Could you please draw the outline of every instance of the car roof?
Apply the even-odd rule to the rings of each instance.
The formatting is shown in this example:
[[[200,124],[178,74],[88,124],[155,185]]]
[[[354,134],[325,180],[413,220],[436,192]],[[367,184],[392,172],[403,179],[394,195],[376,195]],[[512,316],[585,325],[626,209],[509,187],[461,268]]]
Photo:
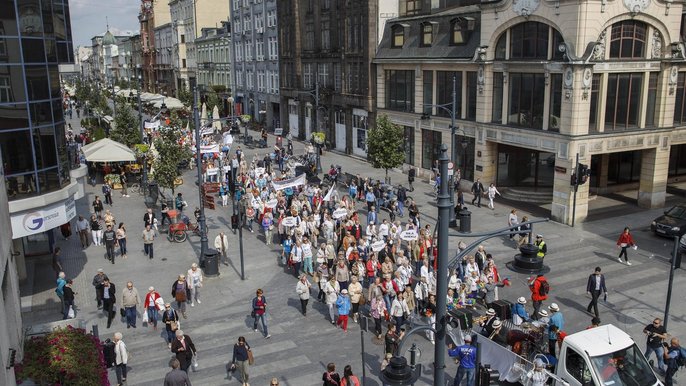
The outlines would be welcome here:
[[[627,333],[615,326],[611,325],[603,325],[592,329],[584,330],[568,336],[564,339],[564,343],[573,348],[580,353],[587,352],[590,357],[594,357],[604,355],[615,352],[619,350],[627,348],[635,344],[634,340]]]

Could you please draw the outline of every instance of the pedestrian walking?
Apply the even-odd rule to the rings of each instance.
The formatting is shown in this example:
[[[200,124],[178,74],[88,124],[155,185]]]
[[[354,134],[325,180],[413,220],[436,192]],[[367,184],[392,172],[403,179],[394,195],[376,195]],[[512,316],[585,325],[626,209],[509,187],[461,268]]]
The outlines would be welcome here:
[[[172,358],[169,363],[169,366],[173,369],[165,375],[164,386],[192,386],[188,374],[180,369],[180,363],[178,359]]]
[[[476,201],[478,207],[481,207],[481,197],[484,193],[485,190],[483,184],[481,183],[479,178],[477,178],[475,182],[473,184],[471,188],[471,192],[472,192],[474,196],[472,200],[472,205],[476,205],[475,204]]]
[[[351,308],[351,304],[347,289],[342,289],[336,301],[337,310],[338,314],[338,318],[336,324],[337,328],[340,325],[344,332],[347,332],[348,316],[350,312]]]
[[[118,386],[121,386],[127,379],[127,374],[128,352],[126,345],[123,341],[123,336],[121,332],[116,332],[113,337],[113,340],[115,344],[114,350],[115,352],[115,372]]]
[[[89,246],[88,230],[89,232],[89,222],[80,214],[76,222],[76,227],[83,250]]]
[[[75,313],[74,306],[75,293],[72,288],[73,280],[69,279],[66,283],[63,288],[63,300],[64,304],[63,319],[73,318]]]
[[[176,340],[175,338],[171,345],[171,352],[175,354],[180,364],[180,369],[187,373],[193,361],[193,357],[197,354],[196,348],[190,336],[184,334],[182,330],[178,329],[175,333]]]
[[[622,263],[622,256],[624,256],[624,260],[627,265],[631,266],[633,264],[629,260],[627,250],[630,247],[637,249],[637,247],[631,234],[629,227],[625,227],[622,233],[619,237],[617,243],[618,248],[622,248],[619,255],[617,260]]]
[[[66,279],[66,274],[63,272],[59,272],[57,276],[56,283],[56,288],[55,290],[56,294],[60,300],[60,312],[64,314],[64,288],[67,282]]]
[[[162,301],[159,293],[155,291],[154,287],[150,286],[148,292],[145,297],[144,302],[144,306],[146,310],[147,320],[149,326],[151,325],[153,326],[153,330],[157,330],[157,324],[159,315],[157,310],[163,310],[164,306],[160,307]]]
[[[296,292],[299,297],[301,305],[301,311],[304,317],[306,316],[307,310],[307,305],[310,297],[310,293],[311,283],[307,280],[307,275],[303,273],[300,275],[300,279],[296,285]]]
[[[59,274],[59,273],[64,271],[63,266],[63,262],[61,254],[61,248],[59,247],[55,247],[55,248],[52,255],[52,267],[55,272],[56,278]]]
[[[142,233],[142,237],[144,244],[144,255],[149,257],[149,259],[154,259],[154,251],[153,247],[155,236],[156,238],[156,233],[154,229],[152,229],[150,225],[146,225],[146,226]]]
[[[666,329],[662,324],[662,320],[659,318],[655,318],[652,323],[647,325],[643,330],[643,333],[647,335],[646,348],[644,356],[649,360],[651,353],[655,353],[658,363],[658,373],[665,374],[664,348],[662,340],[667,339],[668,335]]]
[[[385,348],[385,353],[390,353],[396,356],[400,340],[404,337],[404,331],[401,330],[400,333],[397,332],[396,325],[389,322],[388,325],[388,329],[386,334],[384,338]]]
[[[105,182],[102,187],[102,192],[105,198],[105,203],[111,206],[113,205],[113,203],[111,193],[111,187],[108,182]]]
[[[127,325],[127,328],[136,328],[137,308],[140,302],[139,294],[137,290],[133,285],[132,281],[128,281],[126,287],[122,292],[122,306],[124,307]]]
[[[345,365],[343,376],[340,382],[340,386],[359,386],[361,385],[359,380],[358,377],[353,374],[351,365]]]
[[[339,386],[341,381],[340,376],[336,371],[335,363],[328,363],[326,372],[324,372],[322,378],[324,386]]]
[[[114,258],[115,260],[115,251],[114,251],[116,240],[116,234],[111,224],[108,224],[105,231],[103,233],[103,238],[105,243],[107,259],[113,264],[115,263]]]
[[[94,211],[97,216],[98,220],[102,218],[102,213],[104,209],[104,205],[99,196],[96,195],[92,204]]]
[[[124,171],[123,169],[120,174],[121,194],[122,197],[129,197],[127,190],[127,186],[128,180]]]
[[[200,289],[203,285],[203,274],[201,270],[196,263],[192,263],[191,267],[187,273],[187,280],[188,288],[190,291],[190,296],[189,300],[191,304],[191,307],[194,307],[195,303],[201,304],[202,303],[199,297],[200,293]]]
[[[94,245],[98,246],[102,245],[102,232],[103,234],[102,225],[99,219],[99,214],[97,217],[94,213],[91,217],[90,224],[91,233]]]
[[[414,167],[410,167],[410,168],[408,171],[408,184],[411,192],[415,191],[414,190],[413,183],[415,179],[416,175],[416,170]]]
[[[488,205],[490,209],[494,210],[494,199],[496,195],[501,195],[499,191],[497,189],[494,183],[490,183],[487,193],[489,200],[489,205]]]
[[[365,303],[365,299],[363,295],[363,288],[357,276],[351,276],[351,283],[348,287],[349,294],[352,307],[351,312],[354,322],[358,323],[358,317],[360,305],[362,305]],[[361,275],[363,271],[359,273]]]
[[[599,318],[598,305],[598,300],[603,291],[607,297],[607,290],[606,286],[605,277],[601,272],[601,267],[596,267],[593,274],[589,275],[587,283],[587,293],[591,296],[591,300],[587,307],[587,312],[591,314],[591,308],[593,307],[595,316]]]
[[[471,335],[465,335],[464,340],[465,344],[460,346],[455,346],[451,343],[448,347],[449,347],[448,353],[450,357],[454,357],[458,359],[459,365],[453,384],[453,386],[461,386],[463,378],[466,378],[466,386],[475,386],[475,374],[476,366],[477,348],[471,344],[472,340]]]
[[[154,223],[154,221],[156,218],[155,214],[151,208],[148,208],[145,213],[143,217],[144,223],[144,227],[149,226],[153,227]]]
[[[180,212],[184,211],[183,210],[187,205],[186,201],[183,198],[182,193],[178,193],[176,198],[175,199],[175,208]]]
[[[387,312],[385,302],[381,294],[377,294],[376,296],[372,298],[370,305],[371,306],[370,313],[375,322],[374,331],[377,339],[381,339],[382,331],[382,319],[384,319]]]
[[[560,311],[559,307],[556,303],[552,303],[548,308],[551,313],[550,320],[548,324],[549,354],[554,357],[556,357],[556,348],[560,333],[564,327],[564,317]]]
[[[236,344],[234,344],[233,351],[233,355],[231,363],[231,370],[239,370],[239,378],[243,386],[247,386],[249,378],[248,367],[249,369],[250,356],[251,350],[244,337],[240,336]]]
[[[543,301],[547,300],[547,296],[549,289],[549,285],[546,279],[543,274],[538,274],[534,279],[529,282],[529,288],[531,292],[531,298],[533,305],[533,315],[534,319],[538,319],[539,315],[539,311],[543,302]]]
[[[124,222],[120,222],[118,228],[116,232],[116,239],[120,249],[120,256],[122,256],[122,258],[127,259],[127,245],[126,230]]]
[[[104,270],[101,268],[99,268],[96,274],[93,278],[92,283],[95,289],[95,296],[97,304],[97,309],[102,309],[103,289],[103,285],[104,281],[108,277],[104,274]]]
[[[165,303],[164,307],[164,311],[162,317],[162,322],[165,324],[166,338],[168,344],[168,348],[171,348],[171,344],[175,336],[175,332],[179,329],[180,324],[179,322],[178,313],[172,308],[170,303]]]
[[[522,218],[522,225],[518,226],[521,233],[519,233],[519,238],[517,242],[517,246],[518,248],[525,244],[529,244],[530,232],[531,228],[531,224],[523,224],[524,223],[528,222],[529,220],[527,216],[523,216]]]
[[[115,296],[116,292],[116,286],[110,282],[109,278],[105,276],[103,283],[103,295],[102,299],[103,305],[103,309],[107,316],[107,328],[110,328],[113,319],[116,314],[115,309],[116,300]]]
[[[679,340],[675,337],[670,340],[670,344],[664,343],[664,349],[663,358],[667,365],[667,369],[665,375],[665,386],[673,386],[673,377],[678,369],[679,365],[678,360],[686,360],[686,353],[682,347],[681,349]]]
[[[185,319],[187,318],[186,311],[186,303],[190,297],[190,290],[187,284],[185,275],[182,274],[178,276],[177,280],[173,283],[172,288],[171,295],[176,301],[177,310],[181,311],[183,318]]]
[[[338,282],[336,281],[335,276],[331,276],[325,286],[325,296],[326,302],[329,312],[330,319],[332,324],[336,324],[335,314],[336,306],[336,302],[338,298],[338,294],[340,291],[340,287]]]
[[[227,248],[228,246],[228,237],[222,230],[217,236],[214,241],[214,246],[216,250],[220,252],[221,259],[223,264],[228,266]]]
[[[268,212],[264,214],[261,224],[264,232],[265,240],[267,246],[272,246],[273,234],[274,222],[272,213]]]
[[[512,209],[508,217],[508,225],[511,229],[510,231],[518,231],[519,229],[520,228],[512,229],[512,228],[518,225],[520,223],[519,222],[516,209]],[[515,234],[513,233],[508,236],[511,240],[514,238]]]
[[[261,321],[263,332],[264,337],[267,339],[271,338],[271,336],[268,332],[268,328],[266,320],[266,312],[267,302],[262,289],[257,289],[256,294],[252,301],[252,316],[254,320],[253,326],[254,332],[258,332],[258,320]]]

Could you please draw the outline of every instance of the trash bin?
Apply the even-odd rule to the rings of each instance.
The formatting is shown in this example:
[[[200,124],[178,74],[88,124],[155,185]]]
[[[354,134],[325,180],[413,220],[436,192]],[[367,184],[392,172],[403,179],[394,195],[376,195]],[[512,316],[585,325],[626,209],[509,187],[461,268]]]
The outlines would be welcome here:
[[[218,266],[219,252],[214,249],[208,249],[205,253],[203,257],[203,272],[205,276],[210,277],[214,277],[219,275]]]
[[[463,233],[471,233],[471,212],[465,209],[464,209],[459,212],[458,217],[460,224],[459,231]]]

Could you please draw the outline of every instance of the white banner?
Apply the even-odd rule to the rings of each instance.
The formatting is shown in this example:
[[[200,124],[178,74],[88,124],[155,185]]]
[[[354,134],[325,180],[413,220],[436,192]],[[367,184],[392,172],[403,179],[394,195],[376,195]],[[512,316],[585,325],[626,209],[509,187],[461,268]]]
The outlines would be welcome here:
[[[296,217],[287,217],[282,220],[282,225],[287,227],[291,227],[297,225],[297,221]]]
[[[144,127],[147,129],[156,129],[160,127],[160,122],[158,119],[157,121],[151,122],[144,122]]]
[[[348,214],[347,209],[343,208],[339,208],[334,211],[332,215],[333,218],[338,220],[339,219],[345,218]]]
[[[233,141],[233,136],[227,132],[227,133],[224,134],[223,139],[223,144],[226,145],[232,145]]]
[[[214,144],[212,145],[201,145],[201,154],[210,153],[219,153],[220,151],[219,144]]]
[[[323,199],[324,202],[327,202],[331,200],[332,192],[333,194],[334,187],[331,187]]]
[[[255,168],[255,175],[258,176],[263,175],[265,173],[266,169],[263,167],[259,167]]]
[[[201,136],[210,135],[214,133],[215,129],[212,127],[208,127],[210,128],[203,128],[201,131]]]
[[[382,250],[386,245],[386,243],[382,240],[378,240],[380,241],[377,241],[372,244],[371,243],[371,247],[374,252],[378,252]]]
[[[206,170],[208,176],[217,175],[219,170],[219,168],[210,168]]]
[[[46,207],[42,209],[19,213],[11,216],[12,236],[15,239],[43,232],[57,227],[68,222],[76,216],[75,202],[73,196],[65,201]]]
[[[268,201],[265,204],[266,207],[271,209],[275,208],[278,204],[278,200],[276,199],[272,199]]]
[[[276,181],[271,181],[273,188],[277,191],[282,190],[291,187],[295,187],[306,184],[306,176],[304,173],[298,176],[288,179]]]
[[[400,237],[400,239],[406,241],[414,241],[418,239],[418,235],[416,231],[417,230],[412,229],[401,232]]]

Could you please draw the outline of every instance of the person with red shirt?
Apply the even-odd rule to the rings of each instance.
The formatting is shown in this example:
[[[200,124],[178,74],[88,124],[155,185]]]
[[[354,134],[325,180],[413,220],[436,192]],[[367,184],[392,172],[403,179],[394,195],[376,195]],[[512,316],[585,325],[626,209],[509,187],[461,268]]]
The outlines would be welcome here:
[[[158,299],[160,299],[160,294],[151,286],[148,293],[146,294],[145,299],[144,306],[146,307],[148,318],[148,325],[152,324],[154,330],[157,330],[158,310],[160,307],[158,304]],[[161,307],[162,309],[165,307]]]
[[[622,256],[624,256],[625,261],[627,265],[631,266],[633,264],[628,260],[627,249],[628,247],[632,247],[636,248],[636,246],[630,231],[629,227],[625,227],[623,233],[619,237],[617,243],[618,248],[621,248],[621,251],[618,257],[618,260],[621,264],[622,260]]]
[[[544,294],[541,288],[543,282],[547,282],[546,278],[542,274],[538,274],[534,280],[530,282],[529,286],[531,293],[531,297],[533,304],[534,309],[533,316],[536,319],[538,319],[538,313],[543,301],[547,300],[547,294]]]

